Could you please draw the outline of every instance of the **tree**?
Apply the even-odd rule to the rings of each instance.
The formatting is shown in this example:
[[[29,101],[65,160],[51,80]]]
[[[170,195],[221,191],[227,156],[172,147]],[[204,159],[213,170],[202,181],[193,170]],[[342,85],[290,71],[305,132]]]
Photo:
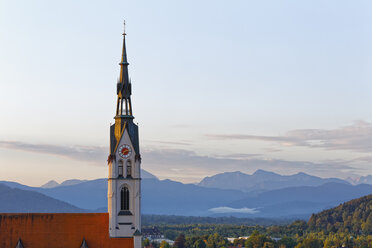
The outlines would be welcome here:
[[[274,248],[275,246],[273,242],[265,242],[263,246],[263,248]]]
[[[238,239],[234,239],[233,244],[235,247],[238,246],[243,247],[245,242],[245,239],[240,238]]]
[[[143,247],[147,247],[150,246],[150,242],[148,238],[146,238],[143,242]]]
[[[371,235],[372,233],[372,212],[370,212],[369,216],[367,218],[366,222],[362,224],[362,228],[363,232],[364,233],[368,235]]]
[[[166,230],[164,233],[164,237],[170,240],[175,240],[178,235],[178,232],[174,230],[168,229],[170,230]]]
[[[160,248],[170,248],[170,247],[169,243],[164,240],[163,240],[160,245]]]
[[[247,239],[245,243],[245,247],[250,248],[261,248],[263,247],[265,242],[270,241],[265,235],[260,234],[256,231],[254,231],[251,236]]]
[[[314,237],[306,237],[303,241],[296,246],[296,248],[323,248],[323,245],[321,241]]]
[[[155,241],[152,241],[151,243],[151,247],[154,248],[159,248],[159,243]]]
[[[279,247],[286,248],[294,248],[296,246],[296,242],[292,238],[285,236],[282,238],[277,242]]]
[[[185,236],[184,234],[180,234],[176,239],[174,245],[175,248],[185,248],[185,243],[186,241]]]
[[[207,245],[206,243],[207,248],[219,248],[226,247],[228,245],[228,241],[223,237],[218,234],[219,233],[215,233],[211,235],[210,235],[207,240]]]
[[[206,244],[205,244],[204,240],[200,239],[197,239],[195,242],[193,247],[196,248],[206,248]]]

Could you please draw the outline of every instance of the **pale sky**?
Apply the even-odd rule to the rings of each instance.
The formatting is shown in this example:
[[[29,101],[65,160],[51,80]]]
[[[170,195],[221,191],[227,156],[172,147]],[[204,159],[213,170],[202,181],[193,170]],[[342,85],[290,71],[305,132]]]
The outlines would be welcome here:
[[[0,179],[38,186],[53,178],[60,182],[70,178],[88,179],[107,177],[106,158],[108,154],[109,126],[113,121],[122,42],[123,20],[127,23],[127,50],[133,90],[132,98],[135,121],[139,123],[142,155],[142,167],[162,179],[168,178],[185,182],[197,182],[204,177],[227,171],[239,171],[251,173],[260,168],[283,174],[293,174],[301,171],[323,177],[366,176],[372,172],[372,2],[339,0],[205,1],[9,1],[0,0]]]

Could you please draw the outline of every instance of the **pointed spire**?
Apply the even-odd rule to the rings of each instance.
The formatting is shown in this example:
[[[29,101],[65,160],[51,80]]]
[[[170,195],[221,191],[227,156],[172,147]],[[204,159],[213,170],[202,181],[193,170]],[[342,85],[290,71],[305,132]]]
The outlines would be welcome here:
[[[120,77],[119,82],[123,84],[128,84],[129,82],[129,77],[128,68],[127,68],[129,64],[127,60],[126,43],[125,36],[126,38],[125,27],[125,22],[124,20],[124,24],[123,41],[122,56],[121,61],[119,64],[121,68],[120,73]]]
[[[24,248],[23,244],[22,243],[21,239],[19,239],[17,244],[15,248]]]
[[[129,78],[128,67],[129,63],[127,61],[126,43],[125,36],[126,38],[125,27],[125,20],[124,22],[123,45],[121,62],[119,63],[120,67],[120,77],[117,84],[117,94],[118,96],[116,112],[116,117],[120,117],[121,118],[123,117],[128,118],[128,117],[133,119],[131,100],[130,98],[131,94],[131,83]]]
[[[121,63],[119,64],[124,64],[129,65],[129,63],[127,61],[126,47],[125,40],[126,33],[125,30],[125,26],[126,24],[124,20],[124,31],[122,35],[123,35],[123,43],[122,56]]]
[[[88,248],[88,246],[85,239],[84,237],[80,248]]]

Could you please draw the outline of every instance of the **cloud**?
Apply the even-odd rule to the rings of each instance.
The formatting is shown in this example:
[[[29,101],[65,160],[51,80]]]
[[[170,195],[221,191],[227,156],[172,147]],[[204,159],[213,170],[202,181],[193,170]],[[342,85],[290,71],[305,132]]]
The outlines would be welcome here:
[[[208,210],[214,213],[239,213],[254,214],[260,212],[260,211],[255,208],[240,208],[222,207],[218,207],[216,208],[212,208]]]
[[[338,177],[343,177],[348,176],[357,169],[350,166],[344,161],[325,161],[321,163],[316,163],[300,161],[290,161],[267,158],[263,158],[260,154],[232,154],[221,157],[201,155],[189,150],[179,149],[150,149],[142,148],[142,167],[152,172],[161,178],[167,178],[187,182],[199,182],[203,177],[213,175],[219,173],[233,171],[241,171],[245,173],[252,173],[258,169],[266,170],[287,175],[302,172],[323,177],[327,176]],[[0,148],[31,152],[43,154],[48,154],[90,163],[90,164],[104,166],[108,152],[108,147],[88,146],[68,146],[45,144],[35,144],[17,141],[0,141]],[[362,161],[366,161],[370,158],[358,158]]]
[[[258,169],[261,169],[287,175],[302,172],[323,177],[331,176],[332,177],[346,177],[356,169],[346,163],[342,163],[341,161],[325,163],[318,163],[302,161],[289,161],[277,159],[263,158],[252,156],[243,157],[241,156],[237,158],[235,153],[230,157],[220,157],[201,155],[191,151],[178,149],[164,149],[160,150],[150,149],[143,149],[142,156],[143,165],[147,166],[153,172],[161,178],[171,178],[181,180],[187,178],[190,180],[197,181],[204,177],[219,173],[233,171],[241,171],[245,173],[252,173]]]
[[[191,128],[192,126],[193,125],[185,124],[173,124],[175,125],[170,125],[171,128]]]
[[[284,151],[282,149],[272,148],[265,148],[265,152],[266,151],[270,153],[279,152]]]
[[[351,125],[336,129],[332,129],[328,130],[324,129],[302,129],[289,131],[283,136],[263,136],[240,134],[220,135],[222,134],[210,134],[206,136],[211,138],[228,140],[229,139],[252,140],[257,140],[273,142],[277,142],[284,146],[303,146],[313,148],[322,148],[330,150],[347,150],[366,153],[372,152],[372,124],[364,121],[357,121]]]
[[[353,159],[352,161],[355,162],[359,162],[363,163],[368,162],[366,163],[371,164],[372,162],[372,156],[366,156],[362,157],[358,157]]]
[[[159,144],[173,145],[175,145],[188,146],[192,144],[188,142],[179,142],[169,141],[153,140],[145,140],[145,142],[157,143],[157,144],[161,143]]]
[[[220,158],[237,159],[244,159],[256,157],[262,156],[262,154],[257,154],[241,153],[232,153],[234,154],[220,155],[214,157]]]
[[[45,154],[60,156],[67,158],[81,161],[96,162],[101,163],[104,165],[103,161],[105,161],[108,153],[108,148],[103,147],[91,146],[66,146],[46,144],[34,144],[16,141],[0,141],[0,148],[24,151]]]

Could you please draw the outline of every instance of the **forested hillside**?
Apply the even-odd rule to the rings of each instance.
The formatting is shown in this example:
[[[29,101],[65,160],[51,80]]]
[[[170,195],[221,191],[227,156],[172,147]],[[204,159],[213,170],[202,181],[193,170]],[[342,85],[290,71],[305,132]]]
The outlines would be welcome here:
[[[286,225],[274,225],[268,226],[256,225],[252,225],[253,220],[245,219],[246,222],[234,223],[234,218],[224,218],[225,224],[218,223],[219,219],[215,219],[211,218],[203,220],[205,224],[188,222],[183,224],[178,223],[184,218],[173,216],[172,219],[176,224],[166,224],[166,221],[162,220],[163,216],[148,216],[146,224],[150,226],[151,221],[168,239],[176,240],[173,248],[218,248],[235,247],[239,248],[243,247],[250,248],[330,248],[343,247],[372,248],[372,195],[368,195],[342,204],[337,207],[312,215],[308,222],[299,220]],[[161,247],[155,241],[150,244],[147,239],[148,247],[157,248],[166,248],[163,242]],[[227,240],[227,237],[237,238],[231,243]],[[189,220],[198,222],[202,219],[195,218]],[[249,237],[247,238],[238,238],[239,237]]]
[[[336,232],[340,233],[341,232],[359,234],[372,235],[372,195],[368,195],[345,203],[331,209],[323,211],[317,214],[313,214],[310,219],[308,223],[309,229],[313,231]]]

